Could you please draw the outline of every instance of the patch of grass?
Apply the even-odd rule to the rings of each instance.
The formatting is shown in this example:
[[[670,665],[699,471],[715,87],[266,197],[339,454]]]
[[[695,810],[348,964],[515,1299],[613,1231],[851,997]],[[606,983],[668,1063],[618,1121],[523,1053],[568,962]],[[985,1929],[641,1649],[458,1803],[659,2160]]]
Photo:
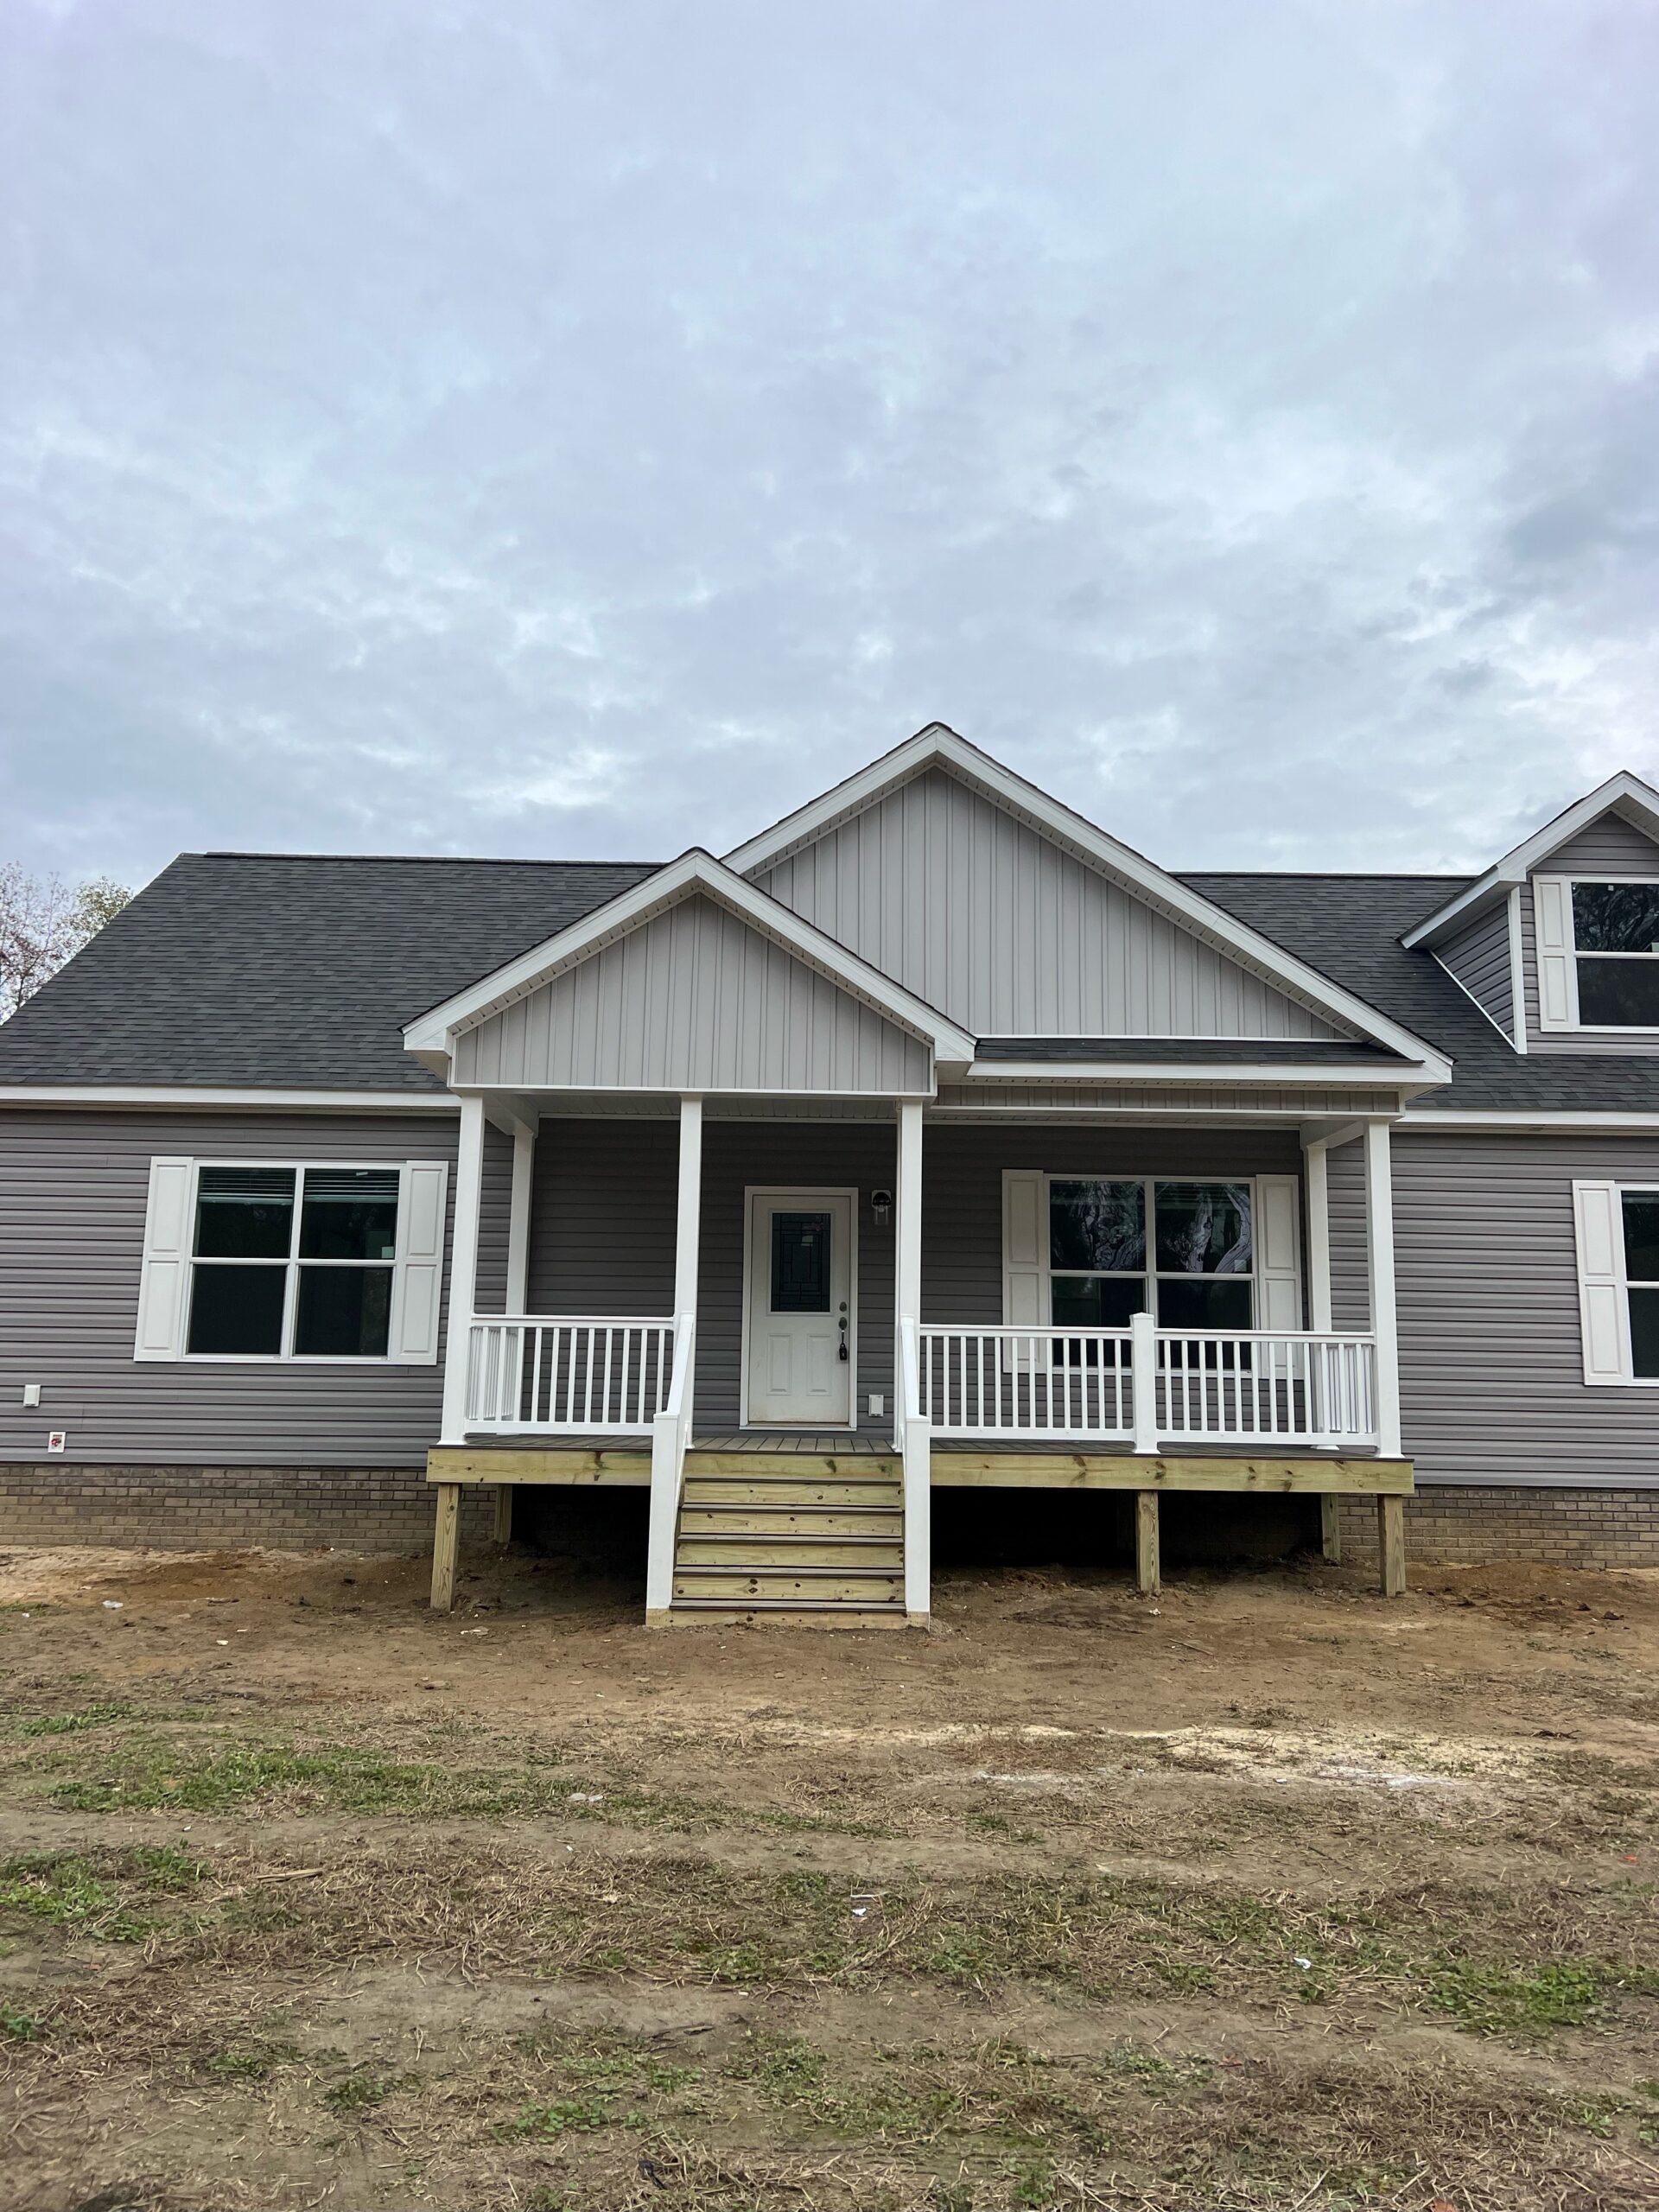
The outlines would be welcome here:
[[[299,2062],[302,2054],[291,2044],[266,2040],[230,2046],[215,2052],[201,2062],[201,2070],[227,2082],[263,2082],[277,2067]]]
[[[1602,2008],[1604,1977],[1593,1966],[1569,1961],[1552,1961],[1529,1967],[1461,1959],[1444,1962],[1430,1974],[1429,2001],[1477,2033],[1532,2039],[1560,2028],[1585,2026],[1598,2017]]]
[[[365,2070],[356,2070],[333,2085],[324,2094],[322,2101],[331,2111],[343,2117],[358,2116],[377,2108],[397,2091],[409,2086],[409,2076],[385,2076]]]
[[[23,1913],[35,1919],[73,1928],[108,1942],[139,1942],[151,1932],[152,1923],[129,1911],[117,1894],[99,1878],[86,1859],[73,1853],[37,1853],[13,1858],[0,1865],[0,1909]]]
[[[43,2040],[48,2031],[48,2023],[44,2018],[26,2013],[0,1999],[0,2038],[19,2043],[35,2043]]]
[[[26,1737],[47,1737],[83,1732],[128,1717],[132,1708],[124,1701],[110,1700],[94,1703],[78,1711],[33,1716],[20,1723],[20,1732]]]
[[[565,2134],[594,2133],[613,2124],[613,2115],[610,2099],[603,2094],[593,2094],[584,2097],[555,2099],[541,2104],[528,2104],[499,2132],[505,2140],[554,2140]]]

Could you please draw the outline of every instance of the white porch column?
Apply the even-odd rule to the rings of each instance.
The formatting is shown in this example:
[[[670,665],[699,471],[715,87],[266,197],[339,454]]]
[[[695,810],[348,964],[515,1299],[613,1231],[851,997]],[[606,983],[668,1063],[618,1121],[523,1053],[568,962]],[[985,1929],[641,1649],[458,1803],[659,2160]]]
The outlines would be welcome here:
[[[681,1098],[680,1115],[674,1309],[675,1320],[696,1310],[700,1225],[702,1128],[702,1100],[700,1095],[686,1095]]]
[[[915,1395],[919,1377],[922,1262],[923,1109],[920,1101],[903,1101],[898,1109],[895,1277],[894,1402],[897,1440],[902,1454],[905,1599],[907,1619],[912,1625],[925,1627],[931,1614],[931,1428],[920,1414]]]
[[[461,1096],[451,1249],[442,1404],[442,1441],[454,1444],[465,1439],[471,1323],[474,1313],[486,1110],[481,1095]]]
[[[526,1313],[531,1198],[537,1128],[535,1125],[513,1117],[513,1154],[512,1175],[505,1310],[510,1316]]]
[[[1363,1156],[1370,1325],[1376,1344],[1377,1447],[1380,1457],[1400,1457],[1402,1445],[1389,1128],[1386,1122],[1368,1122],[1363,1141]]]

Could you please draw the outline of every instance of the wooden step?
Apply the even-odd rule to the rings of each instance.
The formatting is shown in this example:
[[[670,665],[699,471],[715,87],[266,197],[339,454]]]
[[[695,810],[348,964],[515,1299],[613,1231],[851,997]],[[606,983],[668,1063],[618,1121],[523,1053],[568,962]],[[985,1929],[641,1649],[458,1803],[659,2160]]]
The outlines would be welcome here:
[[[874,1505],[784,1508],[744,1504],[687,1504],[681,1509],[681,1534],[712,1535],[724,1532],[738,1537],[796,1535],[818,1538],[840,1535],[902,1537],[903,1511],[896,1506]]]
[[[780,1603],[806,1600],[820,1605],[831,1601],[845,1604],[903,1604],[903,1579],[901,1571],[855,1573],[833,1567],[804,1567],[788,1571],[761,1568],[748,1570],[715,1567],[676,1567],[672,1593],[675,1604],[688,1599],[717,1600],[729,1605],[762,1599]]]
[[[902,1459],[894,1454],[758,1452],[739,1452],[699,1450],[694,1446],[685,1455],[684,1467],[687,1478],[696,1475],[743,1477],[781,1477],[799,1479],[830,1477],[842,1480],[864,1477],[893,1480],[902,1475]]]
[[[750,1481],[687,1474],[682,1505],[690,1507],[720,1504],[795,1507],[815,1505],[876,1505],[896,1510],[902,1505],[902,1485],[887,1479],[814,1478],[794,1482],[769,1477]]]
[[[681,1567],[721,1567],[788,1570],[809,1567],[841,1567],[902,1572],[902,1545],[887,1537],[863,1537],[823,1541],[801,1537],[704,1536],[681,1532],[676,1561]]]
[[[826,1626],[905,1625],[906,1618],[901,1598],[865,1603],[799,1599],[753,1599],[742,1603],[722,1598],[676,1598],[671,1609],[671,1622],[683,1624],[694,1621],[699,1625],[742,1622],[760,1614],[785,1627],[793,1617]]]

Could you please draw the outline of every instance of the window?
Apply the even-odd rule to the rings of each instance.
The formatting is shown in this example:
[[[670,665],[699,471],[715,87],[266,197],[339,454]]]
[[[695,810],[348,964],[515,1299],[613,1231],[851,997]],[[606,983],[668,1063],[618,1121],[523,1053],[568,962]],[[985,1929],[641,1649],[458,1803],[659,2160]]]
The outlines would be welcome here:
[[[143,1359],[376,1361],[435,1362],[448,1169],[442,1162],[382,1164],[196,1161],[152,1160],[135,1357]]]
[[[1195,1182],[1159,1179],[1054,1179],[1047,1185],[1051,1321],[1059,1326],[1125,1328],[1132,1314],[1150,1306],[1162,1328],[1202,1331],[1249,1330],[1254,1325],[1253,1192],[1248,1182]]]
[[[1540,1023],[1543,1029],[1659,1030],[1659,881],[1594,881],[1542,877],[1535,879],[1534,895],[1540,999]]]
[[[1579,1274],[1585,1382],[1593,1384],[1659,1384],[1659,1187],[1598,1183],[1574,1183],[1573,1189]]]

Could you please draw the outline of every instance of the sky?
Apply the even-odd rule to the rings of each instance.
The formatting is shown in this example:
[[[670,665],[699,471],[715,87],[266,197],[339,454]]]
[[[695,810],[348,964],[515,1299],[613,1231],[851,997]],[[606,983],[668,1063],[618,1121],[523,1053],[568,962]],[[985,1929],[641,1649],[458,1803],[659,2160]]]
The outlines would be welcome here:
[[[238,849],[646,859],[730,846],[937,718],[1168,867],[1477,868],[1618,766],[1659,779],[1659,14],[1649,0],[0,0],[0,861],[140,883],[180,849]]]

